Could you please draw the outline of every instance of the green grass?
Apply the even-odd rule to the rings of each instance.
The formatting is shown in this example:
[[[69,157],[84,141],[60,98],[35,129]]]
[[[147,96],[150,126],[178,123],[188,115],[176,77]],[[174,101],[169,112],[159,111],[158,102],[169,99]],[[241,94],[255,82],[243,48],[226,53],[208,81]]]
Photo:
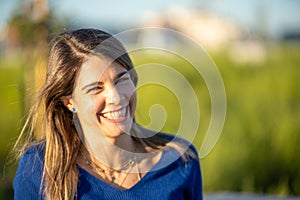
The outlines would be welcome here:
[[[222,190],[228,190],[273,193],[283,195],[300,195],[300,162],[299,157],[300,127],[298,121],[300,118],[300,95],[299,91],[300,85],[299,76],[300,72],[299,63],[300,63],[299,48],[282,46],[282,48],[268,49],[269,53],[266,62],[258,66],[241,66],[233,63],[225,57],[215,57],[216,62],[222,72],[227,92],[228,105],[227,116],[225,126],[221,137],[213,152],[206,158],[202,160],[205,185],[204,186],[206,191]]]
[[[23,75],[22,71],[20,67],[20,63],[15,61],[7,61],[1,58],[0,67],[0,103],[1,107],[0,118],[0,164],[1,176],[2,180],[0,186],[0,199],[7,199],[12,198],[12,179],[14,175],[16,167],[12,165],[7,166],[8,161],[8,154],[11,149],[15,139],[19,131],[22,124],[21,121],[21,116],[23,112],[23,107],[24,103],[23,100],[24,88]]]
[[[225,52],[211,55],[222,75],[227,95],[227,114],[224,128],[220,138],[214,149],[208,156],[201,160],[205,192],[211,192],[221,190],[267,193],[282,195],[300,195],[300,162],[299,158],[300,127],[299,123],[300,115],[300,83],[299,79],[300,69],[300,57],[299,52],[300,46],[278,45],[268,47],[266,60],[258,64],[248,63],[242,64],[233,62]],[[194,72],[188,64],[177,58],[160,54],[158,55],[149,54],[143,55],[134,55],[135,64],[140,65],[150,62],[168,65],[180,71],[192,85],[197,94],[201,113],[200,127],[197,135],[193,141],[198,150],[201,146],[208,126],[210,115],[210,101],[205,83]],[[166,125],[162,130],[176,133],[180,118],[173,119],[179,112],[171,108],[178,108],[178,103],[174,101],[169,101],[168,93],[153,89],[142,94],[140,109],[144,109],[142,113],[147,116],[149,105],[157,100],[165,107],[169,118],[172,123]],[[160,76],[159,73],[150,74],[147,76]]]

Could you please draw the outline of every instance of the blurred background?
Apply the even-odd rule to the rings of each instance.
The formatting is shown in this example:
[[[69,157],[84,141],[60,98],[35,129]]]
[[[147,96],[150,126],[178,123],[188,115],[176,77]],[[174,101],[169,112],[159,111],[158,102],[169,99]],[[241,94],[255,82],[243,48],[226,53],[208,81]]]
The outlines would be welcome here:
[[[227,95],[227,115],[223,131],[215,147],[210,154],[201,160],[205,194],[216,193],[221,191],[262,194],[281,196],[300,196],[300,102],[300,1],[296,0],[202,0],[180,0],[166,1],[154,0],[141,2],[137,0],[125,1],[116,1],[88,0],[84,1],[64,0],[59,1],[41,0],[12,0],[0,2],[0,168],[2,176],[0,187],[0,199],[13,199],[12,181],[18,164],[10,164],[8,154],[22,126],[25,116],[36,90],[42,84],[47,60],[47,49],[49,38],[59,32],[81,27],[95,27],[114,33],[132,28],[149,26],[170,28],[186,34],[205,48],[218,67],[223,79]],[[166,62],[175,67],[181,67],[182,72],[199,92],[201,112],[201,128],[194,142],[197,148],[201,147],[203,135],[208,128],[210,113],[210,101],[207,89],[188,71],[187,63],[178,61],[174,58],[168,58]],[[135,53],[131,55],[135,64],[139,65],[155,59],[159,62],[160,56]],[[176,129],[177,118],[167,122],[164,130],[172,132]],[[141,33],[131,40],[134,42],[145,41],[147,36]],[[150,101],[151,92],[146,92],[140,99]],[[171,110],[176,101],[165,101]],[[162,42],[170,45],[168,38],[160,38]],[[138,106],[147,108],[151,103],[146,102]],[[147,118],[141,119],[141,123],[147,124]]]

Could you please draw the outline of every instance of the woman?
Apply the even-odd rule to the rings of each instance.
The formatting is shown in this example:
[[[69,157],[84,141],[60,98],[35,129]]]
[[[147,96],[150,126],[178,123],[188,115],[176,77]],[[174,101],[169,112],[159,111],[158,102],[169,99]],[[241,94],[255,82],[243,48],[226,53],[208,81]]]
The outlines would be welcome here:
[[[39,94],[37,102],[32,108],[15,147],[21,157],[14,181],[15,199],[131,199],[202,199],[202,183],[199,162],[197,158],[197,153],[192,145],[183,139],[173,136],[148,130],[137,124],[134,118],[136,103],[136,96],[135,89],[137,82],[137,75],[128,54],[122,44],[108,33],[93,29],[82,29],[63,33],[53,39],[50,49],[46,80]]]

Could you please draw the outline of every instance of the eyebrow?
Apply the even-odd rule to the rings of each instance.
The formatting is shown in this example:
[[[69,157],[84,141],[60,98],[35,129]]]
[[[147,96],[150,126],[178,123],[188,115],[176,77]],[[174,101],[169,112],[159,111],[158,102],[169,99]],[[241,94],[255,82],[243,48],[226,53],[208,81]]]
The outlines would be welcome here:
[[[93,82],[82,87],[81,91],[82,89],[82,91],[91,86],[98,85],[103,85],[103,82],[97,81],[95,82]],[[115,80],[116,80],[125,75],[126,74],[128,74],[128,71],[123,71],[119,73],[119,75],[118,73],[114,79]]]

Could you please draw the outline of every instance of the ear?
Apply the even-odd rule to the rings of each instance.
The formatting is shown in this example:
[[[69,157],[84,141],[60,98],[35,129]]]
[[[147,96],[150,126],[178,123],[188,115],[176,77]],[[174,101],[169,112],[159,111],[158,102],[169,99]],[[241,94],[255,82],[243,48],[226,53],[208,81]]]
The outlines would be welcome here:
[[[65,96],[61,98],[61,100],[64,105],[65,106],[71,111],[72,111],[73,105],[73,99],[69,96]]]

